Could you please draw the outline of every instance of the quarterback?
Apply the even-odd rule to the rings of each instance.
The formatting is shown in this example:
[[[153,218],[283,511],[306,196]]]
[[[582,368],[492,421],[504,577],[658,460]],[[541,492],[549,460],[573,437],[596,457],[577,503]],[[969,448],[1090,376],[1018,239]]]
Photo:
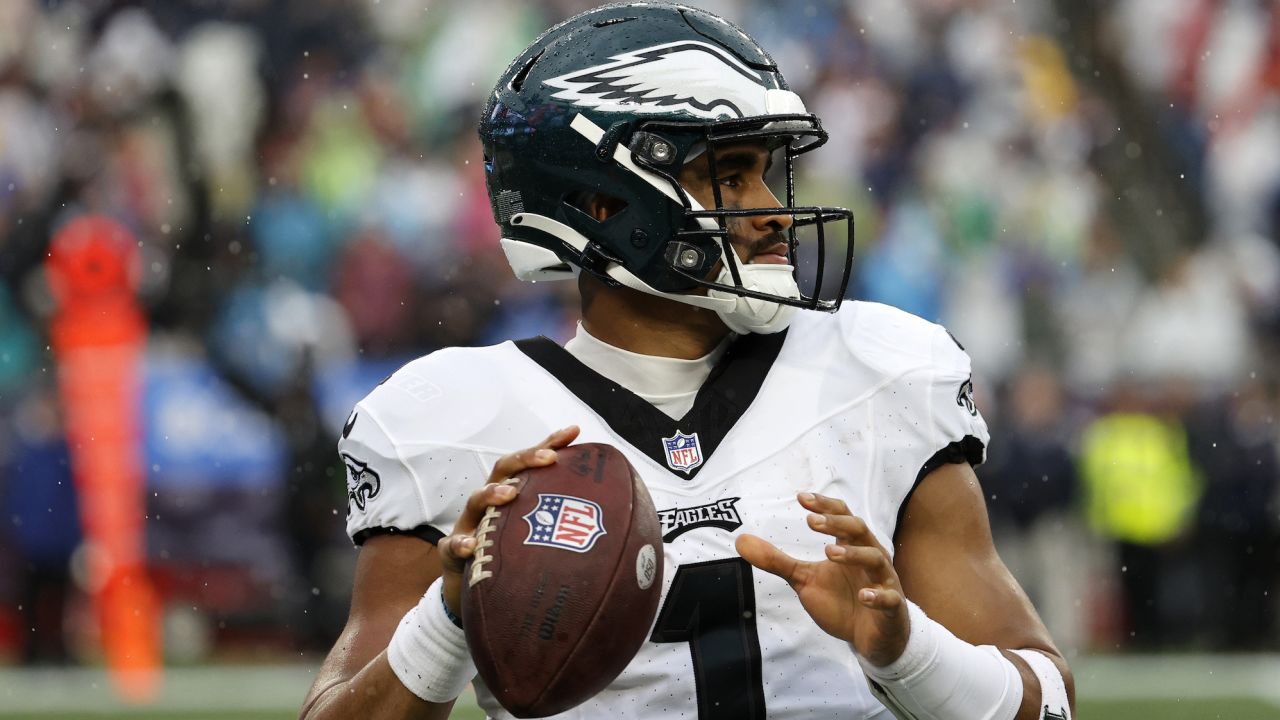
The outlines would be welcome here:
[[[582,324],[564,348],[544,338],[437,352],[407,364],[355,406],[338,444],[348,472],[348,531],[360,550],[349,619],[301,709],[303,718],[445,718],[474,673],[460,624],[461,567],[475,549],[474,530],[487,507],[511,502],[515,490],[500,480],[556,461],[556,451],[577,440],[619,447],[640,473],[659,510],[665,555],[663,599],[649,640],[612,686],[560,718],[869,718],[1047,720],[1071,718],[1074,692],[1071,673],[1028,600],[995,553],[974,466],[983,460],[989,433],[973,401],[969,357],[943,328],[887,306],[842,301],[852,258],[852,219],[848,209],[796,205],[792,174],[795,157],[820,148],[827,136],[762,48],[736,26],[703,11],[662,2],[599,7],[548,30],[511,63],[490,96],[479,127],[492,206],[506,256],[518,278],[533,281],[576,279],[582,297]],[[494,718],[510,717],[476,680],[478,702]]]

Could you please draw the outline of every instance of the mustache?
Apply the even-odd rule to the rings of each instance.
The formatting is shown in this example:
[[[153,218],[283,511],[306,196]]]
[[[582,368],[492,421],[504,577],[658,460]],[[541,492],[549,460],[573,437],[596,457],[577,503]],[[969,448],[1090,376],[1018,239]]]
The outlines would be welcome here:
[[[753,256],[761,253],[779,244],[787,245],[788,250],[792,249],[788,235],[780,231],[775,231],[767,235],[752,242],[749,247],[749,256]]]

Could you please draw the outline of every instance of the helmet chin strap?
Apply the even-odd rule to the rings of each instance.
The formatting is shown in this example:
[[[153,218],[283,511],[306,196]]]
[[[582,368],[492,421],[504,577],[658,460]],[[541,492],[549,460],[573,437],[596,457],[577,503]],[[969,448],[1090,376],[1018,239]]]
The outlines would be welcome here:
[[[779,332],[789,325],[796,308],[769,301],[743,297],[726,291],[711,290],[705,295],[661,292],[653,288],[620,265],[612,265],[606,273],[623,286],[685,304],[712,310],[733,332],[769,334]],[[790,265],[764,264],[743,264],[731,252],[725,261],[735,263],[745,289],[788,297],[799,297],[799,290]],[[552,275],[546,267],[560,265],[561,261],[553,253],[520,241],[505,238],[502,244],[517,275],[523,279],[554,279],[573,277],[570,271]],[[513,222],[529,226],[557,237],[579,251],[586,247],[588,239],[572,228],[553,219],[531,213],[521,213],[513,217]],[[715,282],[732,286],[733,278],[728,266],[724,264]],[[523,264],[525,251],[534,252],[528,260],[534,264]]]
[[[786,329],[793,319],[797,308],[771,301],[740,296],[726,291],[712,289],[707,292],[710,297],[735,301],[730,307],[716,310],[717,314],[730,330],[739,334],[751,333],[772,334]],[[715,281],[720,284],[734,285],[728,262],[736,264],[743,289],[791,298],[800,298],[800,293],[794,275],[792,266],[773,264],[741,264],[734,253],[730,253]]]

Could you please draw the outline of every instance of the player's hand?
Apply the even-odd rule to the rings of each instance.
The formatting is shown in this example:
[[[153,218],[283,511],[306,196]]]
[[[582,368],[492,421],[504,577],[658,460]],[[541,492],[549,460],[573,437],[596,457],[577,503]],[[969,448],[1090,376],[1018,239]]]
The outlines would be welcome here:
[[[502,482],[527,469],[548,466],[556,462],[556,451],[572,443],[580,431],[578,426],[572,425],[553,433],[538,445],[505,455],[496,462],[485,485],[471,494],[459,519],[455,525],[452,534],[441,539],[437,545],[443,568],[443,595],[446,604],[454,614],[460,616],[463,565],[474,553],[476,544],[475,531],[488,508],[509,503],[517,496],[516,487]]]
[[[887,553],[861,519],[852,515],[843,501],[810,493],[800,493],[800,505],[813,512],[807,519],[812,530],[835,537],[835,544],[825,546],[827,560],[814,562],[797,560],[761,538],[746,533],[737,539],[736,547],[741,556],[755,567],[781,577],[795,590],[804,608],[826,633],[850,643],[859,654],[876,666],[885,666],[900,657],[906,645],[910,627],[903,593],[897,574]]]

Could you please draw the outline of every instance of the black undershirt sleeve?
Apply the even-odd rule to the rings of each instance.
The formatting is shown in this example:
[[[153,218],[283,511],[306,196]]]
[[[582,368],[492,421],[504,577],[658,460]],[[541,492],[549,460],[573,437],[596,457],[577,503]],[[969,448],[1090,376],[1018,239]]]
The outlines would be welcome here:
[[[430,525],[424,524],[411,529],[403,529],[379,526],[364,529],[356,533],[352,538],[353,543],[358,546],[362,545],[368,538],[380,535],[408,535],[416,537],[433,545],[437,544],[445,535],[442,531]]]

